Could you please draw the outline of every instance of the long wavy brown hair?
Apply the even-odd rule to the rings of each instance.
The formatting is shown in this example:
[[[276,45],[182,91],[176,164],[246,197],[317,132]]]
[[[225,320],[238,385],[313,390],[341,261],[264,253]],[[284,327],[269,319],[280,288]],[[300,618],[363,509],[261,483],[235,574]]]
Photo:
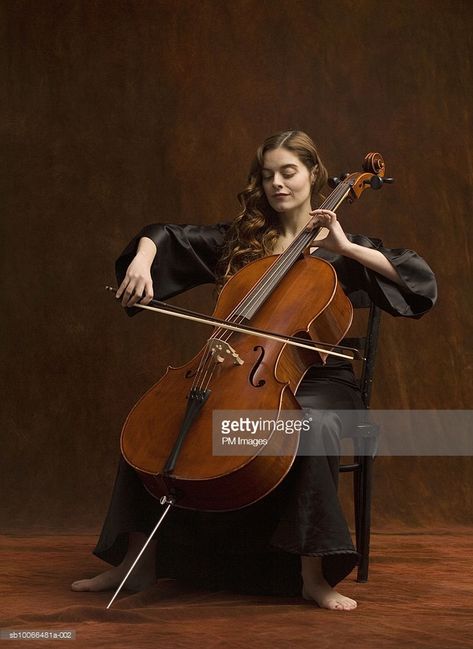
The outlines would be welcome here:
[[[251,166],[246,187],[238,195],[242,210],[229,227],[216,270],[216,288],[219,293],[227,280],[245,265],[251,261],[271,254],[281,232],[279,215],[269,204],[262,185],[262,171],[265,152],[279,148],[284,148],[296,155],[309,171],[315,170],[315,180],[312,191],[313,201],[327,181],[327,172],[320,158],[314,143],[306,133],[295,130],[277,133],[266,139],[258,149]]]

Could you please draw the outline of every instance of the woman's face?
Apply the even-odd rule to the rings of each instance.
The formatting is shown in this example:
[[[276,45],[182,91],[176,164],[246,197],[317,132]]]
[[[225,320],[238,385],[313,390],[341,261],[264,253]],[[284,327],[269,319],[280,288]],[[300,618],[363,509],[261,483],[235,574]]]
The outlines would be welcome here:
[[[295,214],[301,211],[307,212],[311,209],[310,200],[311,196],[313,175],[294,153],[284,148],[278,148],[264,153],[262,175],[262,183],[265,194],[269,203],[274,210],[280,213],[291,213]]]

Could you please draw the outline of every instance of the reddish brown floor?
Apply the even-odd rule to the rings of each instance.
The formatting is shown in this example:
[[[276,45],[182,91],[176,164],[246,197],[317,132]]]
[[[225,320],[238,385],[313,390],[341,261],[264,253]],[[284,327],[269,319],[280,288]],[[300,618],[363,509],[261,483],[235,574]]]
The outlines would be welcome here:
[[[109,611],[105,609],[111,593],[76,593],[69,590],[69,583],[78,578],[92,576],[106,565],[89,553],[96,539],[91,535],[71,536],[1,537],[0,629],[74,629],[78,635],[76,641],[10,641],[4,647],[83,647],[192,649],[235,648],[241,649],[309,647],[324,649],[342,647],[372,649],[471,649],[473,645],[473,531],[470,527],[449,530],[373,533],[370,579],[366,584],[356,584],[354,572],[339,589],[358,600],[360,606],[353,612],[325,611],[299,599],[284,599],[244,596],[227,593],[189,592],[170,580],[161,582],[145,592],[137,594],[124,593]]]

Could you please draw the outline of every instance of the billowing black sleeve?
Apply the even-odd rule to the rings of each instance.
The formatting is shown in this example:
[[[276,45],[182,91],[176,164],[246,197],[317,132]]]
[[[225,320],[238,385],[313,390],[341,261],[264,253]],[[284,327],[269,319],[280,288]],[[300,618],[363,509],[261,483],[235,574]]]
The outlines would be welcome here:
[[[151,272],[155,297],[162,301],[200,284],[211,283],[215,282],[215,270],[220,250],[229,224],[223,223],[204,225],[153,224],[145,227],[130,241],[117,260],[115,266],[118,285],[123,281],[127,269],[136,254],[139,240],[143,237],[149,237],[156,245],[158,250],[151,268]],[[130,316],[138,309],[129,309]]]
[[[229,223],[221,222],[216,224],[200,225],[153,224],[142,229],[130,242],[116,261],[116,272],[118,284],[122,282],[127,269],[135,255],[140,237],[148,237],[157,245],[158,251],[151,269],[155,298],[164,300],[198,285],[215,282],[215,269]],[[362,246],[379,250],[397,270],[403,282],[401,286],[364,266],[355,260],[318,249],[314,255],[324,258],[334,266],[341,285],[349,297],[360,290],[365,291],[378,306],[391,315],[418,318],[431,309],[437,298],[437,286],[433,272],[425,260],[412,250],[385,248],[379,240],[360,235],[347,234],[349,240]],[[140,310],[135,308],[126,310],[131,316]]]
[[[360,289],[365,291],[377,306],[394,316],[400,316],[418,318],[431,309],[437,300],[437,285],[434,273],[425,260],[412,250],[406,249],[391,249],[383,247],[380,241],[361,235],[347,235],[350,241],[362,246],[378,250],[387,258],[397,271],[403,283],[402,287],[376,272],[371,270],[354,260],[337,255],[334,259],[328,259],[335,267],[340,282],[348,296]]]

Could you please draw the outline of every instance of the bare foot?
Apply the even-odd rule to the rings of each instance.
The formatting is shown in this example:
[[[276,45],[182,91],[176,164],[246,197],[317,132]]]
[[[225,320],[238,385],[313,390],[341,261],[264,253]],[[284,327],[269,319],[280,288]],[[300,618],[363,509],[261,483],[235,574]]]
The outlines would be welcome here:
[[[357,602],[350,598],[342,595],[331,587],[325,579],[323,575],[321,557],[315,557],[301,556],[303,587],[302,595],[305,599],[315,601],[321,608],[325,608],[331,610],[354,610],[357,606]]]
[[[147,538],[144,534],[136,532],[131,532],[129,536],[128,550],[121,564],[106,571],[90,579],[84,579],[76,581],[71,584],[72,591],[91,591],[95,592],[114,589],[120,584],[133,563]],[[153,538],[149,544],[123,587],[125,590],[139,591],[143,590],[156,583],[155,572],[156,542]]]
[[[90,579],[85,579],[76,581],[71,584],[72,591],[91,591],[96,592],[114,589],[121,583],[128,569],[124,569],[122,565],[120,565],[104,572]],[[156,581],[154,573],[148,574],[139,573],[134,575],[133,571],[123,587],[126,590],[139,591],[143,590],[152,585]]]
[[[309,587],[304,586],[302,593],[304,599],[315,601],[321,608],[325,608],[331,610],[354,610],[357,606],[357,601],[342,595],[335,590],[326,582],[324,584],[313,584]]]

